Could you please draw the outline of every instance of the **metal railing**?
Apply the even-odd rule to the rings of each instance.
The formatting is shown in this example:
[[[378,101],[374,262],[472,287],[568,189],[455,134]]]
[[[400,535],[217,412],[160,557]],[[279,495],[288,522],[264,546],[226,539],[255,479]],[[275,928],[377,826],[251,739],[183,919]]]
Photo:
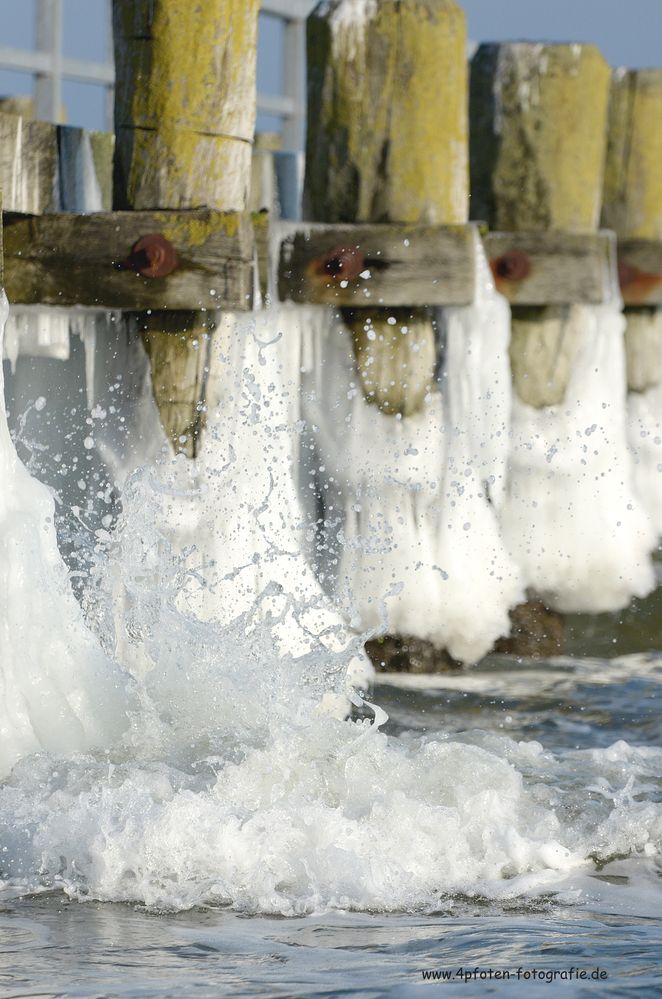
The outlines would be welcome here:
[[[35,0],[36,26],[36,46],[33,50],[0,46],[0,69],[31,73],[34,78],[35,112],[37,119],[59,121],[62,104],[62,84],[64,80],[100,85],[107,89],[105,128],[112,129],[112,112],[114,77],[114,67],[111,54],[105,62],[63,56],[62,46],[63,0]],[[283,146],[288,149],[299,150],[303,146],[305,127],[305,19],[314,5],[314,0],[262,0],[261,12],[283,19],[284,25],[284,94],[258,94],[258,112],[277,116],[282,119]],[[111,0],[107,1],[107,32],[110,39]]]

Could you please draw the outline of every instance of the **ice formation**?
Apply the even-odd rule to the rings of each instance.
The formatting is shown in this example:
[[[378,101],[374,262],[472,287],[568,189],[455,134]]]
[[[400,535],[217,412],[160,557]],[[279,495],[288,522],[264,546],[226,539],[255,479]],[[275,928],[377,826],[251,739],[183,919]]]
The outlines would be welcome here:
[[[471,663],[486,653],[498,637],[509,632],[508,610],[524,597],[519,570],[501,542],[496,512],[504,494],[510,411],[510,376],[508,364],[509,312],[506,302],[495,293],[481,250],[476,246],[480,289],[474,306],[445,310],[441,316],[443,364],[441,374],[421,413],[405,418],[387,416],[366,403],[358,385],[349,332],[337,322],[318,332],[304,388],[304,410],[313,438],[312,491],[322,497],[325,521],[320,550],[324,576],[333,577],[336,594],[348,605],[350,617],[358,628],[414,635],[431,641],[457,658]]]
[[[618,300],[601,306],[574,306],[581,338],[564,400],[561,405],[536,409],[514,397],[509,486],[502,513],[503,534],[512,555],[523,570],[526,583],[559,611],[592,613],[622,609],[633,596],[644,596],[655,586],[650,554],[656,541],[654,526],[635,493],[627,433],[626,390],[623,337],[624,322]]]
[[[48,357],[60,360],[68,360],[70,353],[70,316],[66,310],[55,308],[48,309],[40,306],[26,306],[14,311],[7,317],[4,340],[4,356],[9,360],[14,371],[19,355],[35,357]]]
[[[18,458],[10,438],[3,406],[0,412],[0,602],[2,617],[0,633],[0,776],[5,775],[19,758],[42,749],[72,753],[111,743],[127,726],[128,694],[123,673],[105,657],[87,629],[59,553],[54,526],[54,501],[48,489],[31,476]],[[7,299],[3,299],[1,320],[3,327],[7,314]],[[4,386],[0,367],[0,397],[4,397]]]
[[[662,536],[662,383],[649,388],[643,392],[631,392],[628,397],[629,439],[634,461],[634,481],[637,495],[649,516],[659,537]]]
[[[629,314],[627,319],[626,348],[628,383],[630,390],[628,397],[629,440],[634,460],[635,485],[638,495],[652,520],[658,536],[662,536],[662,309],[651,309]]]

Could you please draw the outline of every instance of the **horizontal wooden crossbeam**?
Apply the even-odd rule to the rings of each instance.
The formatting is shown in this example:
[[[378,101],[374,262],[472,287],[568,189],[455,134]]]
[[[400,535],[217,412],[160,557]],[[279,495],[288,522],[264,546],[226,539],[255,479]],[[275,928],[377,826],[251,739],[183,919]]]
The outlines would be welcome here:
[[[200,210],[187,211],[109,212],[90,214],[55,214],[34,216],[4,213],[5,288],[10,302],[17,304],[38,304],[134,310],[163,309],[195,310],[206,309],[246,310],[252,308],[255,282],[255,249],[267,216]]]
[[[579,234],[562,232],[488,232],[483,236],[485,248],[497,289],[514,305],[532,306],[578,304],[599,304],[604,302],[615,262],[615,236],[608,232]]]
[[[74,306],[143,311],[154,309],[247,311],[253,306],[259,272],[260,292],[266,292],[269,245],[279,247],[278,296],[281,301],[342,307],[455,306],[471,304],[475,295],[475,247],[479,226],[425,226],[381,224],[327,226],[279,223],[280,240],[269,240],[267,213],[228,213],[201,209],[180,211],[27,214],[4,212],[5,287],[11,303]],[[486,232],[481,235],[497,288],[513,305],[598,304],[604,301],[615,264],[616,240],[610,231],[593,234]],[[662,305],[662,242],[631,240],[618,243],[618,264],[625,305]]]
[[[278,289],[280,299],[309,304],[328,304],[346,307],[437,305],[465,305],[474,301],[476,226],[423,226],[390,224],[342,225],[312,225],[304,227],[300,225],[281,242]]]

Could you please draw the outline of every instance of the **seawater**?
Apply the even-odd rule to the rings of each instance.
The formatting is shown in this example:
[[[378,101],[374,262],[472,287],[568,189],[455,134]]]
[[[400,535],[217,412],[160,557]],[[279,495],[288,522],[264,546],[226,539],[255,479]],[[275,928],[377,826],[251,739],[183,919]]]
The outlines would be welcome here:
[[[375,696],[390,716],[379,737],[389,770],[375,774],[375,748],[355,746],[324,765],[289,755],[290,780],[301,782],[301,816],[286,792],[283,764],[262,777],[268,793],[244,782],[250,767],[240,768],[243,804],[197,763],[132,763],[123,770],[105,759],[33,760],[4,789],[3,814],[13,793],[13,813],[25,816],[14,840],[28,842],[33,889],[6,886],[0,912],[0,981],[8,995],[242,996],[417,995],[422,986],[442,995],[654,995],[660,992],[659,956],[662,933],[659,850],[660,818],[660,654],[533,663],[491,659],[470,673],[378,685]],[[607,980],[550,984],[544,980],[423,982],[422,971],[472,972],[476,969],[550,972],[577,968],[607,972]],[[454,766],[401,789],[396,771],[418,746],[444,746]],[[560,863],[558,852],[526,871],[537,823],[554,813],[568,853]],[[343,801],[327,785],[352,763],[359,772],[362,808],[343,777]],[[37,866],[53,862],[77,861],[79,872],[61,870],[50,884],[36,888]],[[46,820],[38,846],[24,826]],[[298,902],[300,917],[283,919],[278,910],[291,913]],[[147,878],[155,887],[145,906]]]
[[[353,718],[329,711],[329,699],[345,695],[347,667],[357,648],[323,640],[329,623],[317,632],[303,622],[308,648],[282,648],[278,630],[297,609],[250,564],[256,600],[224,614],[229,568],[221,565],[211,596],[194,547],[179,548],[165,527],[175,513],[185,529],[200,486],[180,458],[136,471],[124,481],[121,515],[113,532],[99,532],[82,615],[56,548],[53,497],[19,463],[3,422],[0,442],[4,487],[0,506],[4,781],[0,785],[0,980],[8,995],[407,995],[422,986],[457,994],[517,994],[513,979],[461,980],[457,971],[605,971],[597,995],[652,994],[660,986],[662,800],[659,697],[662,660],[655,651],[534,663],[490,659],[474,670],[439,678],[382,680],[369,697],[354,693]],[[288,462],[281,438],[268,448],[256,372],[249,365],[236,442]],[[278,565],[295,554],[285,545],[302,525],[272,523],[273,512],[254,528]],[[230,453],[208,472],[230,505],[233,477],[245,471]],[[201,617],[192,613],[190,595],[197,585],[219,607]],[[550,994],[547,980],[523,979],[526,995]],[[266,476],[260,512],[278,484],[278,467]],[[597,994],[592,983],[568,981],[566,994]],[[451,983],[424,982],[422,971],[451,971]],[[319,610],[318,595],[306,589],[304,608]],[[282,413],[268,432],[290,433]]]

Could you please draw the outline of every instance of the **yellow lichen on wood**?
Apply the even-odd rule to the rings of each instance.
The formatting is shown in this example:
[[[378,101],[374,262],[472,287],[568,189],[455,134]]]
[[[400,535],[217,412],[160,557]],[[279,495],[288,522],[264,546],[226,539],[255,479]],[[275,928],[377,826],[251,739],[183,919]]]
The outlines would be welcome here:
[[[466,29],[464,15],[455,0],[378,0],[331,0],[317,7],[308,20],[309,97],[306,196],[309,217],[329,222],[391,221],[421,223],[465,223],[468,191]]]
[[[470,94],[472,218],[485,221],[494,229],[504,231],[557,229],[569,232],[595,231],[599,222],[603,177],[610,70],[598,49],[588,44],[562,44],[505,43],[480,46],[472,61]]]
[[[217,231],[221,230],[229,237],[235,237],[239,232],[240,224],[248,225],[248,219],[235,212],[209,214],[208,218],[173,219],[171,215],[163,213],[161,231],[166,238],[175,245],[183,243],[190,247],[202,247]],[[155,213],[155,218],[159,219],[159,213]]]
[[[115,165],[116,207],[149,208],[187,208],[204,206],[242,210],[246,205],[255,117],[255,76],[258,0],[114,0],[114,24],[117,79],[115,114],[117,141]]]
[[[662,70],[646,70],[626,71],[620,70],[615,72],[612,82],[602,220],[604,227],[614,229],[621,238],[662,239]]]

